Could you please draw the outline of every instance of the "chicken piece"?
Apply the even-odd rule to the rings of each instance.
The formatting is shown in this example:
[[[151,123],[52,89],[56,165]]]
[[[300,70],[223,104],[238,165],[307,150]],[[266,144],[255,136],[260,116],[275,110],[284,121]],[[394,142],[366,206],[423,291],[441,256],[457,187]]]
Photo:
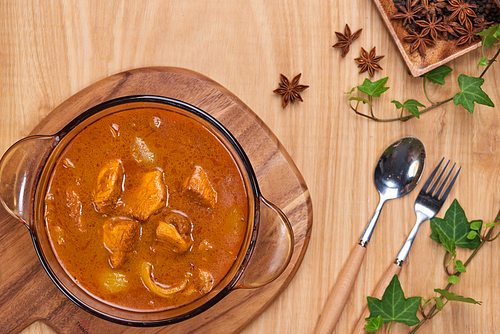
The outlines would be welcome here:
[[[189,235],[181,235],[173,225],[160,221],[158,226],[156,230],[156,244],[155,248],[166,249],[173,251],[173,252],[182,254],[189,250],[193,243]]]
[[[122,164],[120,160],[111,160],[103,167],[99,173],[96,184],[93,190],[92,196],[95,209],[99,212],[104,213],[109,213],[115,208],[121,193],[121,188],[124,173]]]
[[[86,232],[86,228],[85,224],[82,219],[82,203],[78,194],[75,190],[69,188],[66,192],[66,203],[69,210],[69,215],[72,221],[74,221],[77,227],[80,232]]]
[[[208,177],[203,168],[199,166],[195,166],[195,168],[192,174],[188,180],[186,180],[182,194],[188,194],[205,206],[209,206],[213,208],[217,200],[217,194],[209,181]]]
[[[125,206],[125,211],[138,220],[143,221],[147,220],[149,216],[158,211],[166,206],[167,198],[167,190],[163,178],[163,172],[159,170],[153,170],[142,175],[139,185],[131,189],[126,198],[124,198]]]
[[[110,262],[113,268],[118,268],[130,258],[134,249],[138,233],[141,225],[136,221],[125,218],[113,218],[105,221],[103,228],[103,242],[106,249],[111,253],[110,258]]]

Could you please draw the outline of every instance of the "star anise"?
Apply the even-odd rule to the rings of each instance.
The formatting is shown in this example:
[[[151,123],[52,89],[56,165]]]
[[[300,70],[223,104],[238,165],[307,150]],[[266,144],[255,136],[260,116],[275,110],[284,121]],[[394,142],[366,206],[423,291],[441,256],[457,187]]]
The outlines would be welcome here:
[[[442,14],[444,8],[446,8],[446,2],[445,4],[444,0],[438,0],[428,4],[427,11],[426,15],[427,14],[433,15]]]
[[[384,55],[380,56],[376,56],[375,51],[376,47],[373,47],[369,53],[361,47],[360,57],[355,59],[360,69],[359,73],[362,73],[368,70],[369,76],[373,78],[375,70],[381,70],[383,69],[378,63],[381,59],[385,57]]]
[[[484,17],[483,15],[478,15],[474,20],[474,26],[476,33],[480,32],[485,29],[489,28],[494,22],[487,22]]]
[[[446,4],[447,3],[443,2],[447,0],[437,0],[435,1],[431,0],[429,3],[429,0],[419,0],[416,2],[420,2],[422,9],[419,15],[423,17],[430,15],[442,14],[443,9],[446,8]]]
[[[416,6],[412,6],[411,0],[407,0],[406,3],[406,7],[399,5],[397,7],[399,11],[390,18],[394,20],[398,19],[402,19],[403,21],[403,26],[407,26],[411,24],[411,23],[415,23],[415,18],[417,13],[422,10],[422,6],[420,5]]]
[[[425,36],[430,35],[430,36],[434,41],[437,39],[438,35],[438,31],[443,31],[444,29],[440,22],[443,18],[436,19],[436,15],[432,15],[432,18],[427,15],[427,20],[418,20],[417,19],[416,24],[423,28],[420,32],[420,33]]]
[[[456,31],[457,28],[461,28],[461,27],[457,22],[450,19],[449,16],[443,16],[442,24],[443,29],[442,33],[444,38],[448,39],[449,38],[448,34],[450,34],[456,37],[458,37],[458,35]]]
[[[347,23],[344,30],[344,34],[343,34],[339,32],[335,32],[339,40],[336,44],[333,45],[334,48],[343,48],[342,54],[341,57],[344,58],[349,51],[350,50],[350,46],[354,40],[356,40],[360,35],[362,31],[362,29],[357,30],[354,34],[351,34],[351,31]]]
[[[451,12],[450,17],[451,21],[457,16],[460,24],[464,25],[467,20],[470,24],[470,19],[467,17],[476,17],[476,14],[472,8],[478,7],[474,4],[465,3],[464,0],[448,0],[449,4],[446,8]]]
[[[410,49],[410,53],[412,53],[417,50],[418,50],[420,55],[424,57],[427,51],[427,45],[433,46],[435,43],[432,39],[426,38],[426,36],[422,34],[419,34],[414,31],[410,31],[411,36],[407,36],[402,39],[407,43],[411,43]]]
[[[292,103],[296,100],[303,102],[303,100],[299,92],[303,91],[309,87],[308,85],[298,85],[301,76],[301,72],[291,80],[293,81],[290,83],[287,77],[282,74],[280,74],[281,83],[279,84],[279,88],[275,89],[273,92],[280,95],[283,95],[282,105],[284,109],[290,101]]]
[[[479,40],[479,38],[476,34],[477,32],[475,27],[471,24],[466,24],[466,28],[457,28],[457,32],[461,35],[460,36],[457,42],[457,45],[462,45],[467,43],[467,45],[471,45],[474,41]]]

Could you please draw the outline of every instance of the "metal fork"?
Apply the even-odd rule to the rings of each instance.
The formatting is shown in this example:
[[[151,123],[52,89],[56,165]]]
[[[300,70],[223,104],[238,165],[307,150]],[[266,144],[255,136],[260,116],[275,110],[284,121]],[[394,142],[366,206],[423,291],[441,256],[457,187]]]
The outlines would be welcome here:
[[[454,163],[452,167],[448,172],[444,180],[440,183],[442,177],[450,162],[449,160],[439,174],[433,183],[432,182],[441,167],[444,158],[442,158],[423,186],[415,202],[416,222],[403,246],[399,252],[395,261],[388,269],[376,287],[371,296],[380,299],[395,274],[399,274],[401,270],[403,262],[405,261],[420,226],[424,221],[433,218],[440,210],[450,192],[462,167],[459,167],[446,188],[441,196],[441,194],[456,164]],[[368,306],[366,305],[351,334],[358,334],[365,333],[364,328],[365,318],[369,317],[369,313]]]

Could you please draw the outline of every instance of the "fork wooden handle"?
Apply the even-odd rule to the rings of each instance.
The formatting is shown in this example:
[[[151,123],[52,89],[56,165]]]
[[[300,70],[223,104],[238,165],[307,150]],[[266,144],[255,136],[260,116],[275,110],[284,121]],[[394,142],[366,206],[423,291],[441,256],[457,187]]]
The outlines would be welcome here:
[[[349,257],[340,274],[333,289],[330,294],[317,324],[315,331],[316,334],[330,334],[334,329],[342,312],[353,287],[366,253],[366,248],[358,244],[351,251]]]
[[[381,299],[387,287],[396,273],[398,276],[401,270],[401,266],[397,265],[398,264],[393,263],[388,268],[376,287],[371,296],[376,298]],[[367,333],[365,330],[365,325],[366,323],[365,318],[369,317],[370,313],[367,304],[366,304],[354,328],[350,334],[363,334]]]

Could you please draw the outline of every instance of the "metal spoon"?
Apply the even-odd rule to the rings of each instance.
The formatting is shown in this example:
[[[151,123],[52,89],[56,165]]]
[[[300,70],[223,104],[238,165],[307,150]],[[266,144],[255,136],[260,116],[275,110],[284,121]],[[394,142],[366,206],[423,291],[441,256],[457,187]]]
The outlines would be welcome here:
[[[370,239],[383,206],[387,200],[401,197],[412,191],[420,180],[425,163],[425,150],[421,141],[413,137],[405,137],[389,145],[380,157],[375,168],[374,177],[374,183],[380,195],[380,200],[374,214],[360,238],[360,242],[352,250],[347,261],[342,270],[322,312],[315,330],[315,334],[330,334],[335,327],[350,294],[366,253],[366,246]]]

